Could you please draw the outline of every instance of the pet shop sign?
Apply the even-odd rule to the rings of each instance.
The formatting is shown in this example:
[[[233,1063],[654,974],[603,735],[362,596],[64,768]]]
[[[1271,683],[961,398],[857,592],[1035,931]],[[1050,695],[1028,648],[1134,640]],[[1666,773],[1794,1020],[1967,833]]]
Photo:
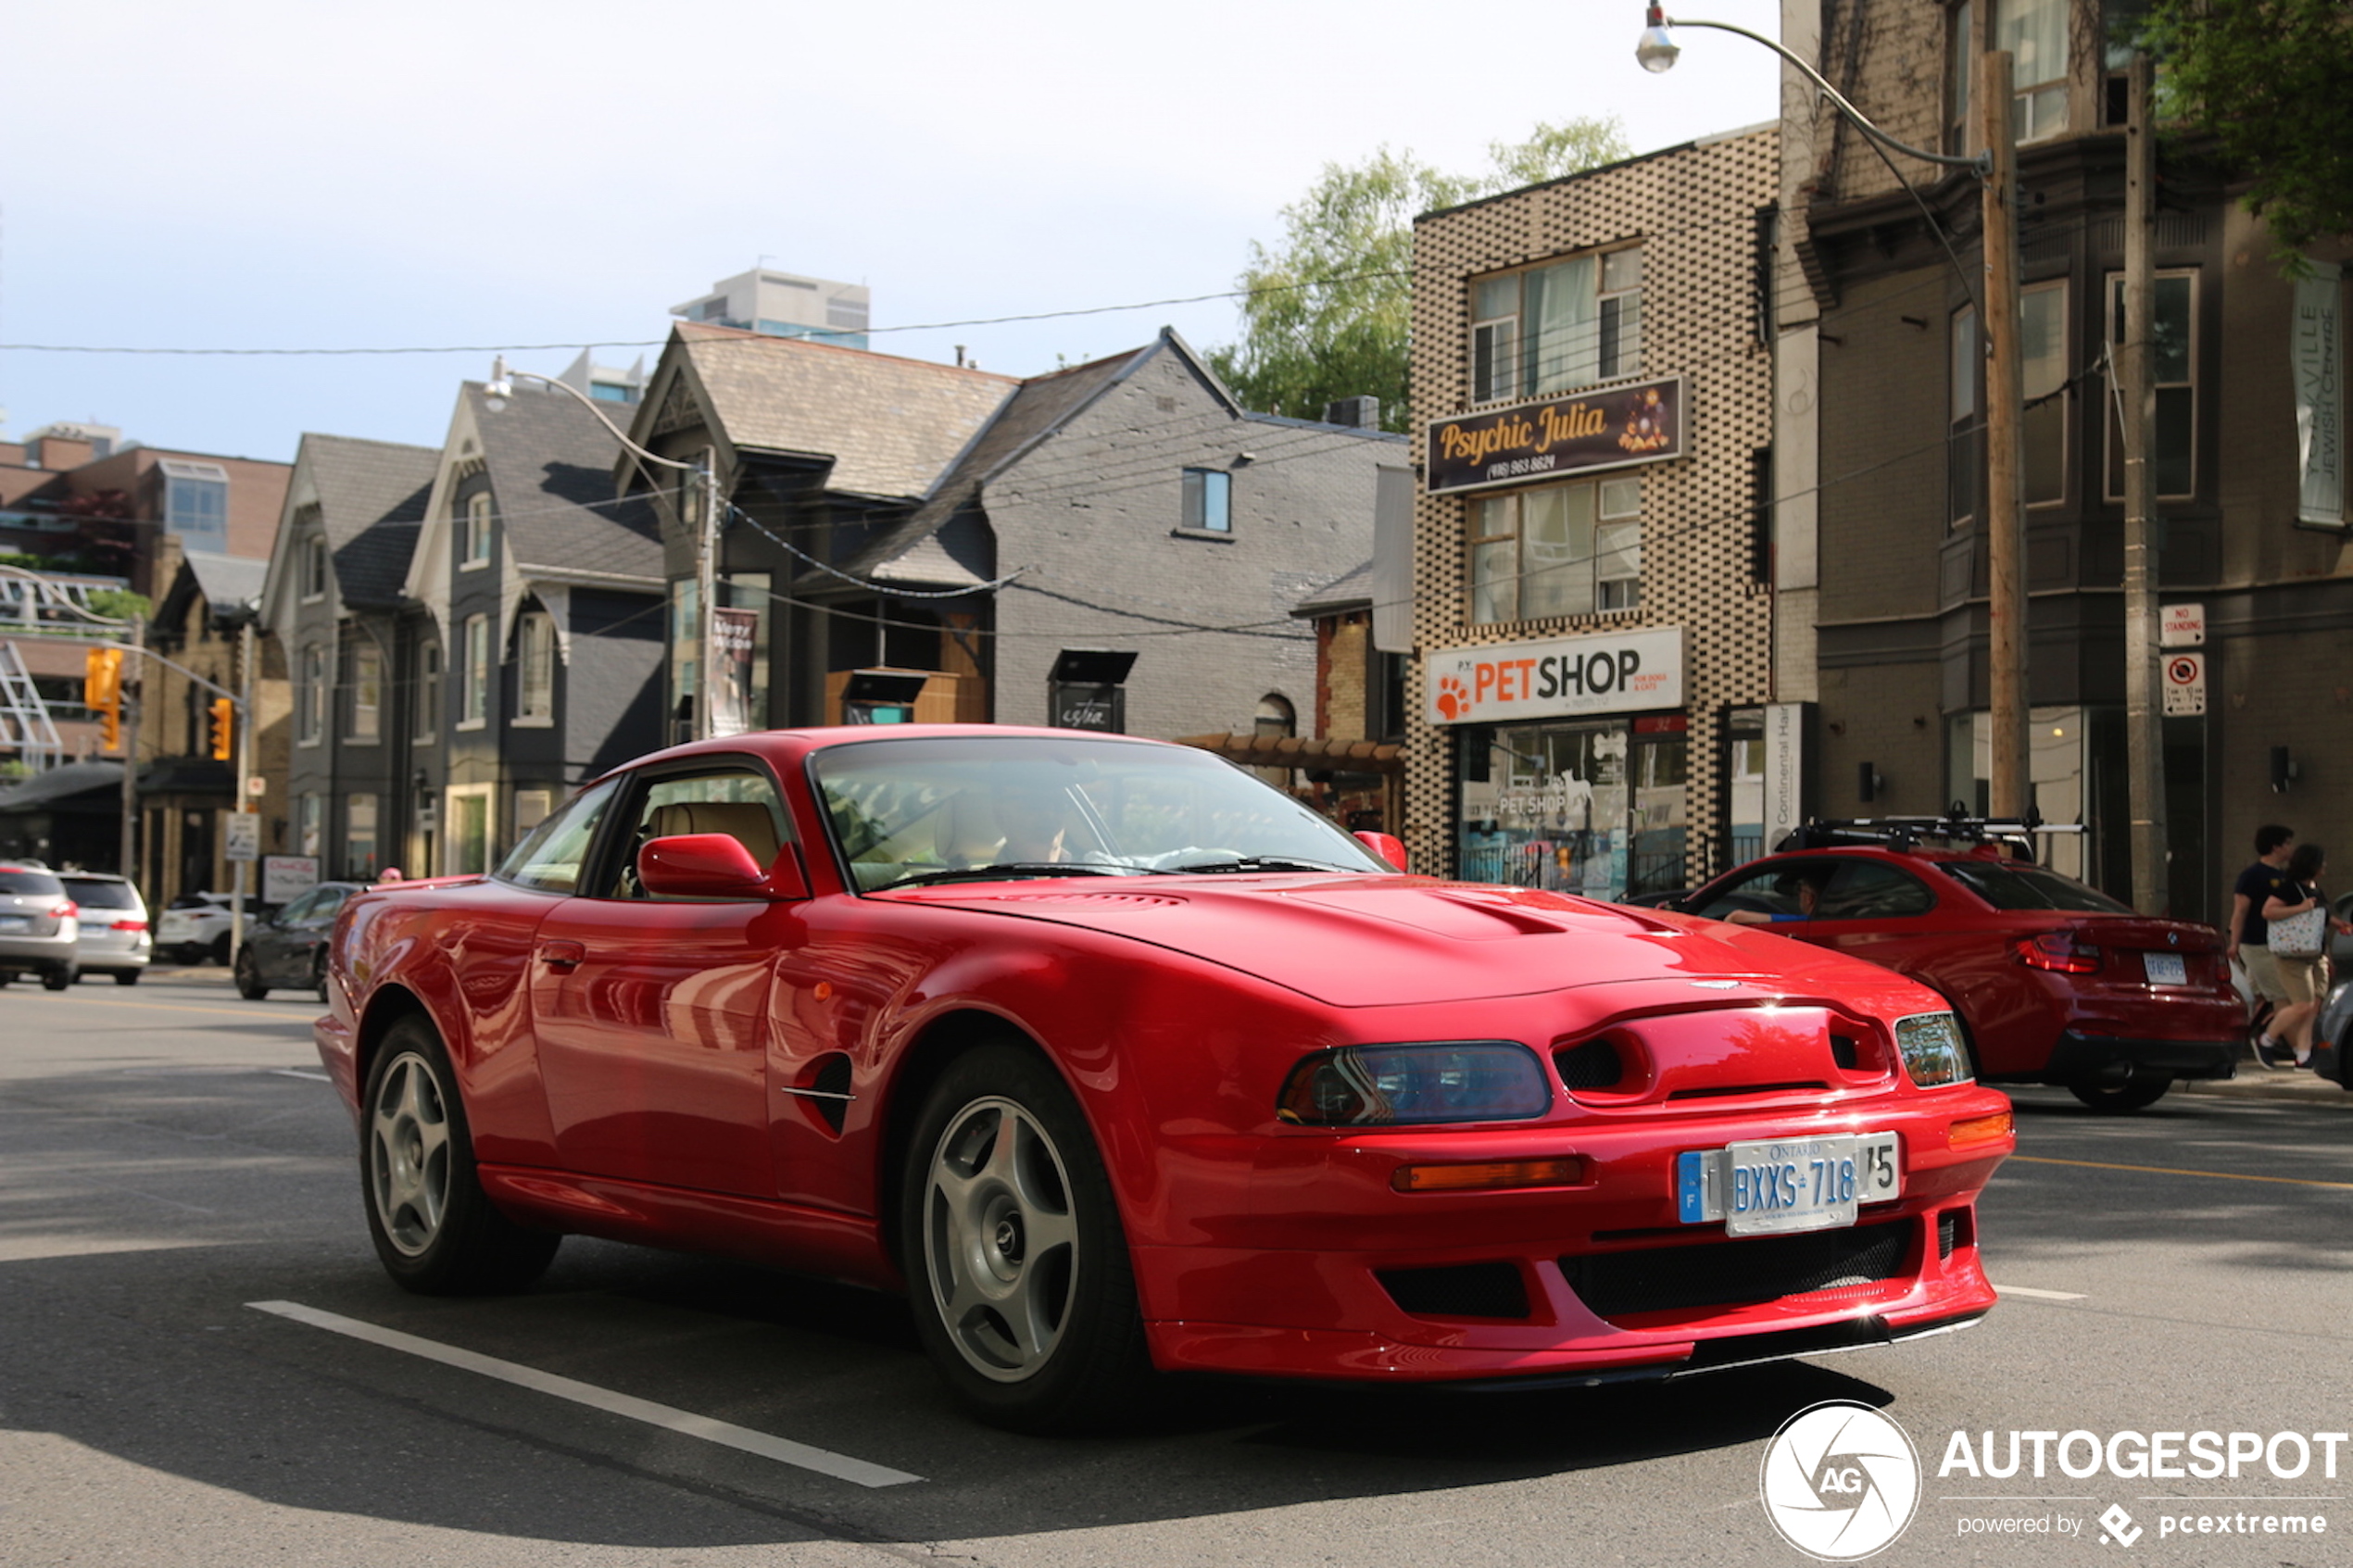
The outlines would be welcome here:
[[[1431,422],[1428,430],[1425,486],[1429,495],[1451,494],[1681,458],[1686,450],[1684,381],[1677,377],[1592,390]]]
[[[1683,632],[1680,627],[1636,630],[1602,635],[1504,644],[1435,651],[1428,657],[1428,720],[1438,726],[1614,712],[1680,709],[1683,703]]]

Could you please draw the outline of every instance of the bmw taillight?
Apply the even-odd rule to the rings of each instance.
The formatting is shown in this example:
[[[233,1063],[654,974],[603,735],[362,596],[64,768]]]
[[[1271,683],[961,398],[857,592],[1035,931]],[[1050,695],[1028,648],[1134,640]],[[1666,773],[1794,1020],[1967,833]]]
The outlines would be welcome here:
[[[2018,939],[2011,945],[2015,957],[2031,968],[2072,974],[2085,974],[2098,972],[2102,964],[2102,952],[2097,946],[2082,942],[2074,932],[2057,931]]]

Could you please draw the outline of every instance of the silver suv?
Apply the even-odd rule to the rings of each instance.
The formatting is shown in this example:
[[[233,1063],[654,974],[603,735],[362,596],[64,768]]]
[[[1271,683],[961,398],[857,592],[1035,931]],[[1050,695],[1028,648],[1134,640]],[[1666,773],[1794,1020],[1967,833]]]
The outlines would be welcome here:
[[[25,972],[38,972],[45,988],[60,992],[72,985],[77,975],[78,909],[57,874],[46,870],[0,861],[0,985]]]
[[[117,874],[61,872],[58,878],[80,909],[77,957],[82,973],[108,972],[119,985],[135,985],[150,961],[153,946],[147,910],[135,885]]]

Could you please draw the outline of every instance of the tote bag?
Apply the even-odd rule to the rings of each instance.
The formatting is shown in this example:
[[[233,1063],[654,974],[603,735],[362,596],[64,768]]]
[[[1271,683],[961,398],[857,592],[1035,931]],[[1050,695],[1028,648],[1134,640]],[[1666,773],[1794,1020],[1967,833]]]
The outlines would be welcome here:
[[[2275,956],[2295,959],[2309,959],[2321,956],[2326,934],[2327,909],[2316,903],[2312,909],[2301,913],[2269,922],[2269,947]]]

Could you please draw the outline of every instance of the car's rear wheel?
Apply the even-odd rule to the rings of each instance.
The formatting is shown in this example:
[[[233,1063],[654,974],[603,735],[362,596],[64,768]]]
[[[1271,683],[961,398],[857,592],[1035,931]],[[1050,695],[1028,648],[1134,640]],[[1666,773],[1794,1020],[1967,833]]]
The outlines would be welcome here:
[[[113,981],[119,985],[127,986],[138,984],[144,972],[140,970],[120,970],[113,972]]]
[[[380,1260],[397,1284],[421,1294],[472,1294],[522,1288],[545,1271],[560,1243],[560,1235],[519,1226],[493,1207],[477,1178],[466,1116],[447,1053],[431,1023],[412,1015],[390,1029],[370,1072],[364,1108],[360,1158],[368,1225]]]
[[[208,949],[209,961],[223,966],[228,966],[232,961],[231,940],[229,933],[224,931],[212,941]]]
[[[1026,1046],[1003,1040],[975,1048],[951,1064],[926,1099],[909,1148],[900,1210],[903,1266],[912,1295],[919,1337],[958,1397],[984,1421],[1028,1433],[1096,1426],[1131,1409],[1150,1370],[1126,1244],[1106,1172],[1076,1099],[1051,1065]]]
[[[55,992],[62,992],[73,985],[78,978],[78,971],[74,966],[63,965],[43,971],[42,981],[44,989]]]
[[[2090,1109],[2106,1113],[2128,1112],[2144,1109],[2158,1100],[2172,1086],[2172,1074],[2137,1067],[2130,1061],[2112,1062],[2100,1071],[2073,1080],[2068,1085],[2074,1097]]]
[[[258,960],[251,946],[239,948],[233,966],[234,982],[240,996],[248,1000],[265,999],[271,990],[261,976]]]

